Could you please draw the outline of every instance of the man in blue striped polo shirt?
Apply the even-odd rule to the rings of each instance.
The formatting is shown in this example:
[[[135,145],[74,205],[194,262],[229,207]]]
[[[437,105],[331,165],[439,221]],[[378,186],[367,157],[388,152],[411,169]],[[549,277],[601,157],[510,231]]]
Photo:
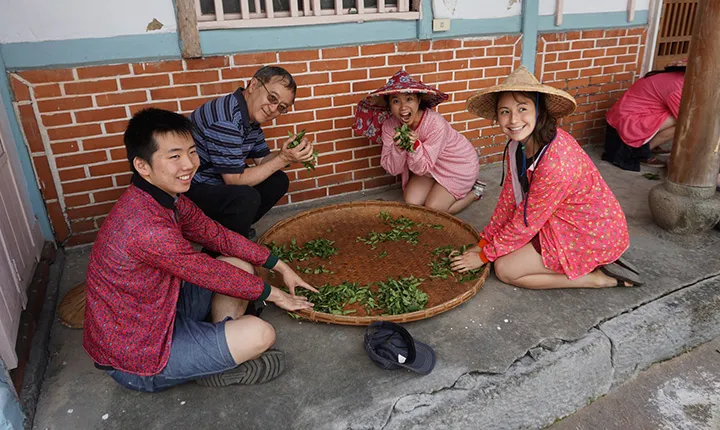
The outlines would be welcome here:
[[[251,239],[255,236],[251,226],[273,207],[288,191],[289,179],[282,169],[290,164],[312,160],[313,144],[304,138],[296,148],[286,148],[293,138],[286,140],[279,151],[270,152],[260,124],[268,123],[289,110],[294,102],[297,87],[292,75],[282,68],[274,66],[264,66],[255,73],[246,89],[240,87],[233,93],[205,103],[189,116],[194,126],[193,135],[200,160],[199,168],[186,195],[200,207],[204,213],[224,226]]]

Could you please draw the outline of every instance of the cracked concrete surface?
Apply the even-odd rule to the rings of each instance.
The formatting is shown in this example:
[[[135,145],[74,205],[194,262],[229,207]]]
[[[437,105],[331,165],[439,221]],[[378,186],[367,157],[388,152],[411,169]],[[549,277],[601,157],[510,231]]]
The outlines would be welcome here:
[[[707,340],[720,328],[718,299],[720,231],[689,237],[674,236],[659,229],[652,222],[647,202],[647,191],[658,182],[647,180],[638,173],[621,171],[599,160],[598,151],[592,147],[593,157],[627,214],[632,243],[629,257],[642,271],[647,286],[640,288],[532,291],[509,287],[492,276],[478,294],[460,307],[434,317],[405,325],[414,336],[433,347],[438,357],[435,370],[425,377],[404,371],[384,371],[372,365],[362,348],[363,328],[294,321],[275,308],[268,308],[262,316],[276,327],[278,338],[276,347],[288,352],[288,370],[277,380],[261,386],[212,389],[189,384],[151,395],[125,390],[93,366],[81,347],[82,333],[54,323],[51,342],[52,353],[34,423],[34,428],[215,428],[341,428],[364,429],[428,427],[477,428],[539,428],[574,411],[654,362],[668,358]],[[500,166],[482,169],[480,177],[489,184],[486,197],[458,216],[481,230],[492,213],[499,191]],[[260,233],[282,219],[305,209],[343,200],[371,199],[400,200],[398,188],[384,191],[274,210],[255,227]],[[68,251],[66,268],[61,281],[61,295],[84,277],[88,248]]]

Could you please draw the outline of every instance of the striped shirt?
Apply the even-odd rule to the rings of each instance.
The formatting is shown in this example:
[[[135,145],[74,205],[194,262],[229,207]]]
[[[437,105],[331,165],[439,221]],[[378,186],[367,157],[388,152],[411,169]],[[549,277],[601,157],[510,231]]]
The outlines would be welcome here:
[[[189,116],[193,124],[193,135],[200,161],[199,169],[193,178],[193,183],[216,185],[225,184],[221,174],[236,173],[242,173],[247,166],[245,162],[247,158],[261,158],[270,154],[263,132],[259,124],[250,122],[246,101],[242,94],[243,88],[238,88],[237,92],[209,101],[198,108]]]

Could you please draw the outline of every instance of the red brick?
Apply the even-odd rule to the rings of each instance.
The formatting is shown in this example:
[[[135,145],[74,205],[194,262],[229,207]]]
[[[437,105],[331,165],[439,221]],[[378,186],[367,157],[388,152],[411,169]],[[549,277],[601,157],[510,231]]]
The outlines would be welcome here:
[[[74,141],[69,141],[54,143],[51,144],[51,149],[54,155],[58,155],[76,152],[80,151],[79,150],[79,145],[77,141],[73,140]]]
[[[612,57],[602,57],[598,58],[593,59],[593,65],[596,66],[601,66],[606,65],[615,64],[615,59]]]
[[[370,167],[369,163],[369,159],[363,159],[361,160],[357,160],[340,163],[335,164],[335,172],[338,173],[345,172],[349,172]]]
[[[123,188],[118,188],[114,189],[102,191],[93,193],[94,202],[99,203],[109,201],[115,202],[124,192],[126,190]]]
[[[352,83],[352,92],[365,92],[374,90],[379,88],[383,86],[387,81],[383,79],[378,79],[376,80],[371,80],[360,82],[356,82]]]
[[[68,236],[70,231],[64,216],[62,209],[57,201],[53,201],[46,204],[48,210],[48,214],[51,221],[56,240],[60,242],[64,241]]]
[[[103,134],[99,124],[84,124],[82,125],[58,128],[53,128],[48,130],[48,137],[52,140],[64,140],[87,136]]]
[[[581,58],[582,52],[583,51],[569,51],[571,52],[567,52],[559,53],[557,56],[557,60],[563,61],[566,60],[573,60]],[[547,55],[545,61],[548,62],[554,60],[550,60]]]
[[[571,43],[571,49],[574,50],[581,50],[589,48],[594,48],[595,44],[594,41],[582,40],[580,41],[576,41]]]
[[[647,28],[645,27],[637,27],[633,28],[628,28],[627,30],[627,34],[628,36],[633,35],[643,35],[644,37]]]
[[[160,75],[152,75],[127,78],[121,78],[120,80],[121,88],[125,90],[130,89],[147,88],[151,88],[170,85],[169,75],[165,74]]]
[[[277,54],[274,52],[266,52],[262,53],[239,54],[233,56],[233,63],[238,66],[253,65],[259,65],[255,69],[259,68],[263,65],[272,64],[277,62]]]
[[[166,73],[170,72],[179,71],[183,69],[182,61],[177,60],[173,60],[173,61],[138,63],[132,65],[133,72],[137,75],[143,74],[147,74]]]
[[[440,72],[438,73],[434,73],[426,74],[422,76],[422,81],[427,84],[432,83],[444,81],[453,81],[453,72]],[[455,72],[457,80],[468,79],[458,76],[465,73],[471,73],[469,72]]]
[[[367,95],[365,94],[348,94],[350,95],[333,96],[333,106],[355,105]]]
[[[373,168],[358,170],[354,172],[354,179],[357,180],[376,177],[380,176],[384,176],[386,173],[383,167],[375,167]]]
[[[595,42],[595,46],[599,48],[600,47],[604,47],[617,46],[618,44],[618,39],[616,38],[608,38],[606,39],[600,39]]]
[[[92,98],[89,96],[84,96],[82,97],[74,97],[43,100],[37,102],[37,105],[40,112],[49,112],[71,110],[92,107]]]
[[[56,157],[55,161],[58,168],[82,166],[88,164],[101,162],[108,160],[105,151],[96,151],[94,152],[83,152],[72,156]]]
[[[330,185],[341,184],[352,180],[353,176],[351,172],[339,174],[321,177],[317,179],[317,187],[324,187]]]
[[[32,70],[19,72],[18,75],[32,84],[47,83],[52,83],[68,81],[73,81],[74,78],[72,69],[56,69],[54,70]]]
[[[329,187],[328,191],[329,195],[336,195],[350,192],[359,191],[363,189],[363,184],[360,182],[354,182],[356,183],[351,183]]]
[[[324,72],[322,73],[316,73],[301,75],[293,76],[298,86],[312,85],[317,84],[330,83],[329,73]]]
[[[92,191],[104,188],[109,188],[113,186],[112,177],[104,177],[102,178],[95,178],[71,182],[62,184],[62,189],[65,194],[72,194]],[[71,218],[79,218],[77,217],[71,216]],[[68,212],[70,216],[69,210]]]
[[[409,74],[415,76],[427,73],[432,73],[437,71],[438,64],[433,62],[429,62],[429,63],[410,65],[404,68]]]
[[[627,53],[627,47],[617,47],[613,48],[607,48],[606,51],[606,55],[609,56],[623,55]]]
[[[317,188],[317,184],[316,179],[311,179],[299,181],[291,181],[288,192],[293,193],[300,191]]]
[[[185,86],[173,86],[165,88],[159,88],[150,90],[151,100],[157,100],[178,99],[183,98],[194,97],[198,96],[197,86],[193,85],[189,85]]]
[[[127,155],[126,151],[124,147],[114,149],[110,150],[111,160],[116,160],[127,159]]]
[[[369,45],[361,47],[361,54],[362,56],[383,54],[396,53],[396,45],[392,43],[385,43],[383,44]]]
[[[81,220],[75,221],[74,219],[71,223],[72,229],[75,232],[84,232],[96,229],[95,220],[93,219],[89,219],[87,220]],[[73,198],[77,198],[76,202],[81,202],[86,199],[89,203],[89,195],[84,195],[72,196]],[[71,206],[67,203],[68,197],[65,198],[66,205]],[[81,206],[79,204],[74,206]]]
[[[320,58],[318,50],[312,49],[314,50],[291,51],[289,52],[279,52],[278,54],[280,62],[291,62],[312,60],[316,60]]]
[[[183,100],[180,101],[180,112],[187,112],[192,111],[196,109],[205,103],[216,98],[217,97],[206,97],[202,98],[199,98]]]
[[[334,127],[337,128],[347,128],[349,129],[354,123],[355,122],[354,118],[339,118],[334,120]]]
[[[355,159],[360,159],[373,157],[382,155],[381,154],[382,149],[381,145],[376,145],[361,149],[354,150],[354,155]]]
[[[556,73],[556,79],[560,80],[573,79],[578,77],[580,73],[576,70],[568,70],[566,71],[560,71]]]
[[[42,115],[41,120],[42,124],[47,127],[51,127],[72,124],[72,116],[68,113],[63,113],[54,114],[46,115]]]
[[[563,61],[563,62],[546,63],[544,66],[544,70],[545,72],[549,72],[561,70],[566,70],[568,67],[568,62]]]
[[[315,199],[327,196],[327,188],[322,188],[318,189],[296,193],[290,195],[291,201],[294,203],[308,200]]]
[[[73,233],[71,237],[68,238],[64,245],[69,247],[87,244],[94,242],[97,236],[98,232],[96,230],[91,232]]]
[[[486,55],[489,56],[502,56],[513,55],[513,52],[514,48],[512,47],[488,47],[490,48],[486,48]]]
[[[58,173],[60,180],[64,182],[73,180],[82,179],[86,177],[85,171],[83,167],[76,167],[74,168],[59,170]]]
[[[80,123],[95,122],[110,120],[127,118],[127,115],[125,107],[111,107],[109,108],[98,109],[79,111],[75,113],[76,122]]]
[[[317,96],[350,93],[350,83],[337,83],[339,84],[318,85],[313,87],[314,95]]]
[[[218,70],[210,70],[206,71],[198,71],[186,72],[172,73],[174,85],[181,84],[200,83],[213,82],[219,80],[219,75]]]
[[[223,95],[231,93],[235,91],[240,86],[240,82],[218,82],[216,83],[200,85],[200,95]],[[196,88],[193,86],[189,86],[188,88]],[[197,95],[197,92],[193,95],[193,96]],[[154,90],[151,90],[151,95]],[[167,88],[172,89],[173,87]]]
[[[424,40],[420,41],[416,41],[402,42],[397,43],[397,52],[407,52],[428,51],[431,45],[430,42],[431,41]]]
[[[325,59],[346,58],[353,57],[357,57],[359,54],[359,47],[356,46],[352,47],[326,48],[322,49],[322,58]]]
[[[604,35],[606,36],[604,37],[619,37],[624,36],[627,34],[627,30],[623,29],[616,29],[612,30],[606,30]]]
[[[329,109],[320,110],[316,111],[316,115],[317,119],[324,119],[341,117],[348,116],[352,115],[352,108],[348,106],[346,107],[341,107]]]
[[[96,95],[95,98],[97,105],[101,107],[116,105],[122,105],[134,103],[143,102],[147,100],[147,95],[145,91],[126,91],[126,92]]]
[[[371,67],[386,66],[386,56],[381,56],[379,57],[370,57],[354,58],[350,60],[350,68],[353,69]]]
[[[399,55],[391,55],[387,57],[388,65],[404,65],[417,63],[421,63],[421,54],[401,54]]]
[[[214,56],[216,57],[211,57],[192,59],[186,59],[185,62],[187,70],[199,70],[226,67],[229,65],[229,58],[224,56]]]
[[[107,133],[118,133],[123,132],[127,129],[128,120],[123,120],[121,121],[105,122],[104,125]],[[135,114],[133,113],[131,107],[131,115]]]
[[[86,81],[68,83],[64,84],[65,93],[69,95],[87,94],[91,94],[108,92],[117,91],[118,89],[117,83],[115,79],[110,79],[108,80]]]
[[[59,84],[48,84],[46,85],[37,85],[33,87],[33,93],[36,99],[60,97],[62,96],[62,92]]]
[[[486,53],[484,48],[477,48],[473,49],[463,49],[455,51],[455,58],[458,59],[468,58],[472,59],[476,59],[480,58],[485,57]],[[496,65],[496,62],[491,65]]]
[[[78,68],[77,71],[79,79],[91,79],[103,77],[117,76],[130,74],[130,68],[128,64],[120,64],[114,65],[97,66]]]
[[[98,216],[107,215],[114,204],[114,202],[109,202],[105,203],[78,208],[68,209],[67,211],[68,217],[72,220],[87,218]],[[92,179],[87,181],[79,181],[88,183],[95,182],[99,183],[102,181],[103,184],[110,180],[111,184],[111,178],[100,178],[96,179]],[[105,186],[95,188],[106,188]],[[66,187],[72,184],[65,184]],[[91,189],[87,191],[93,190]]]
[[[468,89],[481,89],[489,87],[498,84],[498,78],[490,78],[488,79],[475,79],[471,80],[468,84]]]
[[[590,58],[599,57],[605,55],[605,49],[587,49],[582,52],[582,58]]]
[[[19,105],[18,109],[23,130],[31,152],[45,152],[43,141],[41,136],[32,105]]]
[[[10,75],[10,78],[13,95],[15,101],[26,101],[30,100],[30,95],[28,87],[22,82],[12,75]]]
[[[485,77],[502,76],[506,76],[510,74],[512,70],[510,67],[498,67],[494,68],[486,69],[485,73]]]
[[[376,68],[370,69],[370,78],[383,78],[387,80],[397,72],[398,68],[394,66],[390,67]]]
[[[611,66],[603,67],[603,74],[614,74],[619,72],[623,72],[625,66],[621,65],[617,65],[615,66]]]
[[[129,106],[131,116],[143,109],[150,108],[155,108],[169,110],[175,112],[178,110],[178,101],[159,101],[157,102],[152,102],[134,105]],[[113,133],[117,132],[117,128],[112,128],[112,130],[108,128],[108,123],[106,123],[106,129],[108,133]],[[125,123],[122,130],[120,130],[124,132],[127,123]],[[196,98],[191,100],[197,100]]]
[[[603,31],[604,30],[587,30],[582,32],[581,38],[586,39],[600,38],[604,36]]]
[[[124,174],[116,175],[114,176],[115,182],[117,186],[126,186],[130,185],[132,176],[132,173],[126,173]]]
[[[493,40],[489,39],[468,39],[463,41],[463,47],[482,47],[489,46],[493,44]]]
[[[451,51],[440,51],[438,52],[423,53],[421,57],[423,62],[438,62],[453,59],[455,54]],[[389,57],[390,60],[393,57]]]
[[[77,195],[64,196],[64,201],[67,208],[72,208],[86,205],[90,204],[90,198],[89,194],[79,194]],[[73,229],[75,226],[73,223]]]
[[[381,187],[390,185],[396,183],[397,181],[396,177],[392,176],[385,176],[387,177],[376,178],[364,181],[363,184],[365,189],[369,189]]]
[[[339,59],[337,60],[326,60],[311,62],[310,65],[310,71],[316,72],[316,71],[339,70],[344,70],[348,68],[348,59]]]
[[[82,140],[82,146],[85,151],[89,151],[99,149],[116,148],[124,145],[123,140],[123,135],[119,134],[117,135],[105,136],[93,138],[85,139]]]
[[[294,111],[303,111],[316,109],[321,108],[328,107],[332,105],[332,98],[311,98],[297,101],[294,105]],[[262,129],[265,130],[265,128]]]
[[[434,40],[432,43],[432,50],[451,50],[462,47],[462,41],[454,39],[446,39],[444,40]]]
[[[635,55],[622,55],[624,56],[620,56],[616,57],[617,64],[618,63],[633,63],[637,60]]]
[[[311,111],[305,111],[303,112],[294,112],[279,116],[275,121],[276,125],[281,125],[292,124],[310,121],[314,120],[314,113]]]
[[[451,93],[451,92],[467,90],[467,86],[468,86],[467,82],[463,81],[453,82],[443,83],[438,85],[438,89],[446,93]]]
[[[368,75],[367,70],[362,69],[360,70],[352,70],[340,72],[333,72],[331,75],[333,82],[352,81],[359,80],[366,80]]]
[[[57,192],[55,188],[55,182],[46,156],[44,155],[33,156],[32,160],[39,182],[40,187],[44,200],[52,200],[57,198]]]

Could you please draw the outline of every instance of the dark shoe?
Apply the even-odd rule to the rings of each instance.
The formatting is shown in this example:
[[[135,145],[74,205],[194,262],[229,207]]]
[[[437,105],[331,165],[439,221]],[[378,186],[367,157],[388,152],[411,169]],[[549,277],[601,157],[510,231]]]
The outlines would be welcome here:
[[[655,157],[652,157],[640,162],[643,165],[653,167],[665,167],[666,163],[662,161]]]
[[[644,285],[637,274],[630,270],[620,265],[615,262],[601,267],[600,270],[606,275],[617,280],[617,287],[638,287]],[[629,283],[632,285],[625,285],[625,283]]]
[[[638,275],[640,274],[639,270],[633,265],[625,258],[621,256],[621,257],[617,259],[615,263],[616,263],[625,268],[633,272]]]
[[[261,317],[260,316],[266,306],[265,302],[260,300],[255,301],[249,302],[245,312],[245,315],[252,315],[257,317]]]
[[[252,241],[255,241],[256,237],[256,231],[255,229],[251,227],[248,231],[246,238]]]
[[[223,387],[235,384],[241,384],[245,385],[256,384],[261,384],[276,378],[284,371],[286,364],[284,353],[278,350],[270,349],[265,352],[258,358],[244,362],[234,368],[221,373],[215,374],[195,380],[198,385],[209,387]]]

